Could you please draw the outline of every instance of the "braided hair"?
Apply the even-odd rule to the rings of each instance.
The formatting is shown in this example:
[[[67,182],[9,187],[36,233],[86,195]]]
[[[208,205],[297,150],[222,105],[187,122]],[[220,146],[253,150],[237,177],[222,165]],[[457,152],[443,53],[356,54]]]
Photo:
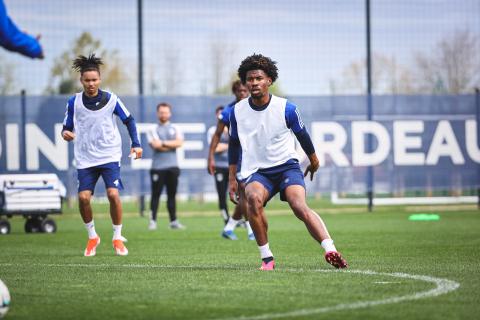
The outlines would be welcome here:
[[[73,69],[81,74],[88,71],[96,71],[100,73],[100,65],[103,65],[103,62],[100,57],[96,57],[94,53],[93,53],[88,56],[88,57],[81,55],[76,58],[73,62],[72,67]]]

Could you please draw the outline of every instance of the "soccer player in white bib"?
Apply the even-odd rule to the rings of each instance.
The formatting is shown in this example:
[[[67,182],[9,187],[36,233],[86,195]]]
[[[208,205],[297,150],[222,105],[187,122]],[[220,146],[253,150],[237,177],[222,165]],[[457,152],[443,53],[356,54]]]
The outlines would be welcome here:
[[[297,107],[286,99],[269,94],[269,88],[278,77],[278,70],[274,61],[260,54],[255,54],[243,60],[238,69],[238,74],[241,80],[249,88],[250,97],[242,100],[236,104],[230,114],[229,169],[229,194],[232,201],[236,201],[238,185],[235,175],[237,162],[241,152],[242,162],[239,179],[246,183],[245,194],[248,205],[248,215],[257,243],[262,261],[261,270],[273,270],[275,266],[274,256],[269,247],[267,232],[268,227],[264,209],[267,202],[279,191],[282,200],[288,202],[296,217],[303,221],[312,237],[319,242],[325,251],[325,260],[336,268],[346,268],[347,264],[335,247],[326,227],[322,220],[306,203],[306,192],[304,178],[309,172],[311,180],[320,166],[313,144],[301,118]],[[294,134],[310,161],[303,175],[299,165],[298,155],[295,150]]]
[[[129,253],[124,243],[126,239],[121,235],[122,225],[122,207],[119,195],[119,189],[124,189],[120,177],[120,162],[122,154],[122,143],[114,115],[118,116],[127,127],[132,142],[130,151],[130,155],[137,159],[142,157],[142,149],[139,142],[135,121],[120,99],[113,93],[99,89],[101,81],[100,72],[100,67],[103,63],[101,59],[92,54],[88,57],[80,56],[73,61],[73,68],[80,73],[80,81],[84,90],[76,94],[68,100],[62,134],[63,139],[67,141],[74,141],[74,154],[78,176],[78,187],[79,209],[89,237],[83,256],[95,256],[97,247],[100,243],[100,238],[95,230],[92,209],[90,203],[98,179],[101,175],[106,187],[108,199],[110,203],[110,214],[113,226],[113,236],[112,243],[115,254],[124,256]]]

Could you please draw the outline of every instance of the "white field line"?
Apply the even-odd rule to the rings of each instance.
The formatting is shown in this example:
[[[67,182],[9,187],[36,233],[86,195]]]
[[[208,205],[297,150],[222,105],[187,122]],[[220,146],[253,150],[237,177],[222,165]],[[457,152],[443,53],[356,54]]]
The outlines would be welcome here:
[[[321,269],[315,270],[293,269],[284,269],[279,272],[303,272],[338,273],[357,274],[369,276],[385,276],[394,278],[407,279],[431,283],[437,285],[433,289],[400,296],[376,300],[365,301],[350,303],[343,303],[332,306],[317,308],[301,309],[288,312],[263,314],[254,316],[244,316],[216,319],[218,320],[258,320],[271,319],[290,318],[331,312],[364,308],[415,300],[439,296],[455,290],[459,288],[460,284],[452,280],[423,275],[415,275],[404,273],[385,273],[366,270],[325,270]],[[209,265],[193,266],[171,265],[131,264],[121,264],[117,265],[113,264],[33,264],[29,266],[69,268],[134,268],[157,269],[195,269],[199,270],[220,269],[228,270],[231,269],[236,269],[245,270],[239,267],[227,266]],[[23,265],[8,263],[0,263],[0,267],[20,267]]]
[[[332,306],[319,308],[303,309],[280,313],[272,313],[253,316],[244,316],[227,318],[223,318],[220,320],[256,320],[271,319],[290,318],[331,312],[364,308],[380,305],[391,304],[437,296],[453,291],[459,288],[460,284],[452,280],[420,275],[414,275],[403,273],[383,273],[365,270],[350,270],[346,271],[328,270],[315,270],[315,272],[341,272],[368,275],[381,276],[388,276],[396,278],[409,279],[427,282],[435,284],[437,286],[430,290],[410,294],[396,297],[392,297],[384,299],[357,302],[353,303],[344,303]]]

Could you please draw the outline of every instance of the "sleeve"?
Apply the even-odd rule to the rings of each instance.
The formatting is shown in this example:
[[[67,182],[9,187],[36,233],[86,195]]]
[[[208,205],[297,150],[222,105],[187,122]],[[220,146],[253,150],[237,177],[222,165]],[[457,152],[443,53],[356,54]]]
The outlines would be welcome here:
[[[125,123],[125,122],[131,115],[130,113],[123,103],[120,99],[121,98],[117,98],[117,101],[115,106],[114,113],[115,114]]]
[[[305,126],[302,119],[301,118],[300,113],[296,105],[293,104],[288,101],[287,102],[285,112],[285,116],[287,127],[291,129],[294,133],[298,133],[299,132],[305,128]]]
[[[234,108],[232,108],[230,114],[230,126],[229,131],[230,137],[229,141],[228,156],[229,165],[235,165],[237,164],[240,157],[241,144],[238,136],[237,125],[236,119],[235,116]]]
[[[66,106],[65,117],[63,123],[63,127],[62,131],[66,130],[71,131],[75,130],[74,129],[74,124],[73,120],[74,112],[74,106],[75,96],[69,99]]]
[[[172,126],[175,130],[175,138],[174,138],[176,141],[177,137],[183,140],[184,139],[184,135],[182,130],[176,125],[172,125]]]
[[[219,116],[219,120],[221,120],[227,127],[230,126],[230,113],[232,109],[230,106],[226,106],[228,107],[224,108]]]
[[[117,98],[117,101],[113,113],[117,115],[127,127],[131,141],[132,141],[131,146],[133,148],[137,147],[141,147],[138,136],[135,119],[133,117],[120,99],[121,98]]]
[[[126,126],[128,130],[129,135],[132,142],[131,145],[132,148],[141,147],[138,136],[135,119],[130,115],[124,123]]]
[[[308,155],[315,153],[315,149],[312,141],[305,127],[302,130],[296,133],[295,132],[296,137],[305,153]]]
[[[238,136],[237,125],[234,109],[235,108],[232,108],[229,114],[229,124],[230,122],[229,130],[229,134],[231,138],[239,140]]]
[[[301,118],[300,113],[297,106],[287,101],[285,112],[285,116],[287,127],[291,129],[294,133],[302,148],[307,155],[311,155],[311,154],[315,153],[314,145],[307,131],[303,121]]]
[[[29,57],[34,58],[40,58],[42,55],[42,49],[37,39],[19,30],[12,20],[7,16],[6,8],[4,2],[0,0],[0,45],[6,49],[12,51],[17,52]]]

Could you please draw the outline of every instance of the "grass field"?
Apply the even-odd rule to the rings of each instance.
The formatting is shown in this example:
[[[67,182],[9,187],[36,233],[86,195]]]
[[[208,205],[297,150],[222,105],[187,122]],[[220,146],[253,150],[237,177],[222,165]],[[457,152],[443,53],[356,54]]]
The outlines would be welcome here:
[[[21,217],[11,218],[12,234],[0,237],[0,277],[10,289],[12,304],[6,319],[322,319],[472,319],[480,315],[480,213],[472,207],[416,207],[376,208],[375,213],[366,213],[362,207],[335,208],[322,202],[314,202],[312,206],[321,213],[340,250],[348,260],[350,267],[347,271],[336,271],[324,262],[321,248],[310,237],[305,228],[282,204],[272,203],[269,215],[270,245],[276,257],[277,269],[272,272],[257,271],[260,264],[258,250],[255,243],[246,239],[245,228],[236,229],[240,241],[226,241],[219,236],[222,224],[213,204],[180,204],[179,215],[188,228],[183,231],[169,230],[163,213],[157,232],[147,231],[148,218],[139,218],[133,205],[125,205],[124,234],[128,239],[129,257],[114,257],[111,245],[111,224],[104,205],[96,205],[96,228],[102,238],[96,257],[86,258],[82,256],[86,238],[86,232],[75,209],[67,209],[65,214],[56,218],[58,229],[57,234],[25,234]],[[407,220],[410,214],[430,210],[441,215],[440,222],[414,222]]]

